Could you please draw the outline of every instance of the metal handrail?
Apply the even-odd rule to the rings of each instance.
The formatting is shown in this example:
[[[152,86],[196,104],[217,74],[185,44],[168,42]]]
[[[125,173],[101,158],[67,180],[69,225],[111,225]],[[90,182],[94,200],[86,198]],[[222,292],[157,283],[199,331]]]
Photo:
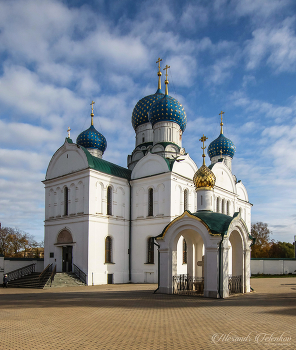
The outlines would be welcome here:
[[[24,267],[11,271],[8,273],[7,274],[8,281],[11,281],[22,277],[33,273],[34,271],[35,273],[35,263],[28,265]]]
[[[203,277],[199,277],[191,276],[187,274],[179,274],[181,275],[177,275],[173,276],[173,294],[195,295],[200,295],[204,294],[204,279]]]
[[[40,273],[39,277],[39,281],[41,282],[45,276],[47,272],[53,271],[52,270],[52,268],[53,264],[48,264],[46,268]]]
[[[50,288],[51,286],[53,281],[56,273],[56,264],[51,274],[50,279]]]
[[[83,283],[87,284],[86,281],[87,274],[84,273],[77,265],[73,264],[74,268],[74,273]]]
[[[242,277],[241,275],[235,276],[229,275],[228,284],[229,293],[232,294],[238,293],[242,293]]]

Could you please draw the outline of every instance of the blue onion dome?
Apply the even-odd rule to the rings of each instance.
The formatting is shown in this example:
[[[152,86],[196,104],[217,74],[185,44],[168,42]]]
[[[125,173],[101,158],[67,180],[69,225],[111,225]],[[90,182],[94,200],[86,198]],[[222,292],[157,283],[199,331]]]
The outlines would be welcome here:
[[[88,129],[80,133],[77,138],[76,142],[77,144],[86,148],[91,148],[96,149],[101,150],[103,154],[107,147],[107,143],[106,139],[101,133],[97,131],[93,125],[91,125]]]
[[[210,159],[215,156],[224,155],[233,158],[236,148],[234,144],[231,140],[227,138],[221,133],[218,138],[211,142],[209,146],[207,152],[210,158]]]
[[[161,90],[162,89],[158,89],[155,94],[147,96],[138,101],[136,105],[133,110],[132,115],[131,121],[134,129],[135,129],[135,131],[138,126],[149,122],[148,117],[148,113],[152,105],[158,100],[164,96],[164,95]]]
[[[169,121],[177,123],[180,127],[183,133],[185,129],[187,122],[187,118],[186,113],[182,105],[174,98],[166,94],[166,95],[154,103],[151,108],[148,117],[150,122],[153,127],[156,123],[164,121]]]

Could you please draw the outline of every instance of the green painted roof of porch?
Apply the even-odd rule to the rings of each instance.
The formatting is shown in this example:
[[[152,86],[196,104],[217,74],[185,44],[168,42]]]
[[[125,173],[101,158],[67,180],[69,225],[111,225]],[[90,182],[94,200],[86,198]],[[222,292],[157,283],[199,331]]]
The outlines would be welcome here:
[[[190,216],[194,216],[200,219],[205,225],[209,230],[212,235],[219,235],[223,236],[228,233],[227,232],[230,224],[235,217],[240,213],[236,212],[232,217],[227,215],[210,211],[199,211],[195,213],[191,213],[190,211],[186,210],[182,215],[176,218],[164,228],[161,234],[155,237],[159,238],[163,237],[169,225],[171,225],[174,221],[179,220],[180,220],[183,215],[187,212]]]
[[[131,179],[131,170],[122,167],[107,161],[100,158],[98,158],[90,154],[90,152],[82,146],[78,146],[83,150],[86,155],[89,166],[89,168],[99,171],[103,173],[111,175],[129,180]]]

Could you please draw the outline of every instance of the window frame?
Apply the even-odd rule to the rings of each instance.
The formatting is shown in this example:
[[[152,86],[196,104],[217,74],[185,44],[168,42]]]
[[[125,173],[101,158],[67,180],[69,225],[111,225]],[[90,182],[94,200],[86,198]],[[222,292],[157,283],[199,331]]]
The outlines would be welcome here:
[[[112,256],[113,240],[111,236],[107,236],[105,239],[105,263],[113,263],[112,258]]]
[[[151,217],[155,216],[153,214],[154,209],[153,207],[154,193],[153,188],[149,188],[148,191],[148,215],[146,216]]]
[[[112,204],[113,190],[112,186],[108,186],[107,189],[107,215],[113,216],[111,215],[113,215],[112,211],[113,212]]]
[[[154,239],[153,237],[149,237],[147,241],[147,264],[154,264]]]
[[[188,248],[187,243],[185,239],[186,238],[183,238],[183,242],[182,245],[183,249],[182,260],[182,264],[187,264],[188,258]]]
[[[64,216],[68,216],[69,214],[69,191],[67,186],[65,187],[64,188]]]

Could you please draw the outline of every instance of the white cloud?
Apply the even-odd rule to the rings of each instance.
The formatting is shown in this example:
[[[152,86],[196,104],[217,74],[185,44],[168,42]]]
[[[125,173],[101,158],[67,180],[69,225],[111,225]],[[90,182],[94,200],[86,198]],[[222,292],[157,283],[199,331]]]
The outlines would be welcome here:
[[[196,74],[196,70],[197,64],[195,59],[191,56],[184,55],[180,55],[178,56],[174,56],[168,57],[167,62],[169,62],[169,66],[172,68],[168,70],[169,79],[173,79],[172,83],[180,86],[184,86],[189,87],[193,85],[194,79],[193,79]]]
[[[296,115],[296,106],[294,106],[292,102],[289,106],[280,106],[272,104],[272,103],[255,99],[250,99],[245,93],[241,91],[236,91],[238,92],[233,93],[230,99],[231,102],[234,106],[243,108],[245,114],[247,113],[250,117],[258,115],[260,115],[264,117],[273,118],[276,123],[281,123],[285,121],[289,120]]]
[[[281,24],[275,27],[274,26],[270,26],[254,30],[252,34],[253,38],[247,41],[246,44],[245,52],[247,60],[246,66],[248,70],[252,70],[258,68],[264,59],[266,64],[277,72],[296,71],[296,39],[294,27],[295,23],[295,17],[285,19]]]
[[[0,141],[0,145],[3,147],[16,147],[24,149],[25,148],[38,147],[38,150],[42,144],[48,147],[48,143],[57,142],[61,139],[62,135],[60,128],[49,130],[42,127],[29,124],[25,123],[6,123],[0,120],[0,134],[2,135]]]
[[[58,112],[59,113],[67,111],[69,113],[73,112],[78,109],[80,109],[84,106],[85,101],[78,97],[69,89],[41,82],[37,74],[21,66],[6,66],[4,68],[4,74],[0,79],[0,101],[8,106],[12,107],[27,114],[29,119],[35,119],[46,118],[49,114]]]
[[[182,14],[180,19],[180,23],[187,29],[193,30],[196,28],[205,26],[208,23],[209,9],[205,7],[195,4],[189,3],[186,7]]]

